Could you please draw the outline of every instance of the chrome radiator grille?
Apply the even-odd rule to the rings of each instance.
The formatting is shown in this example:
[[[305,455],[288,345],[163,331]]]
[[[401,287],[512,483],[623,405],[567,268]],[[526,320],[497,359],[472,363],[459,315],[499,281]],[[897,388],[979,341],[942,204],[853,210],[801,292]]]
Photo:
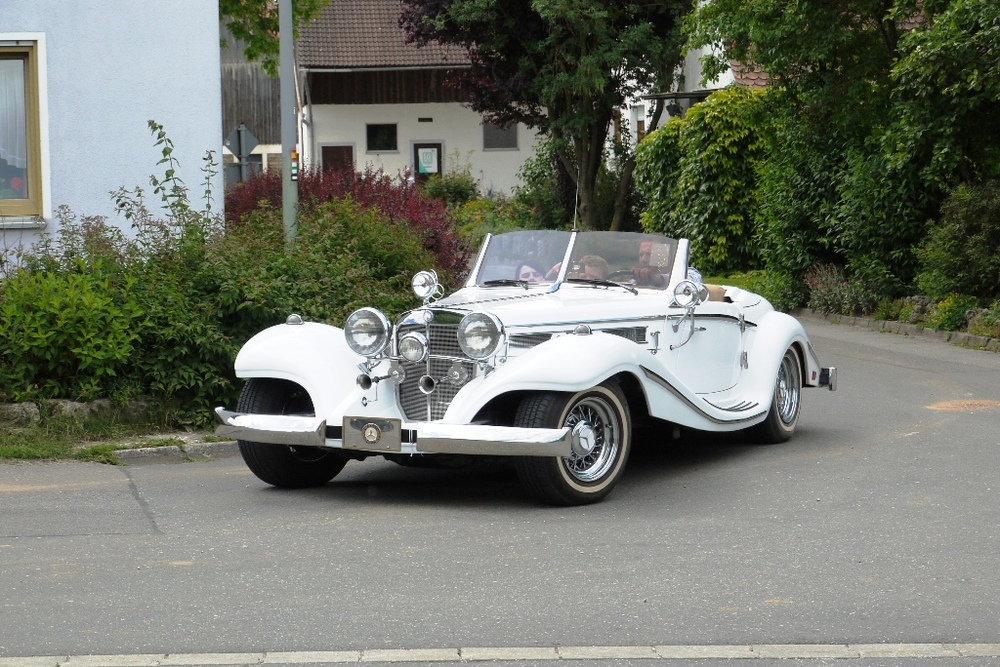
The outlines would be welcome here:
[[[407,419],[414,421],[437,420],[442,418],[451,402],[461,387],[449,382],[448,373],[457,359],[465,371],[465,378],[470,379],[474,373],[474,363],[463,354],[457,340],[457,324],[430,323],[429,328],[429,371],[427,361],[418,363],[402,362],[402,366],[405,372],[405,380],[400,384],[398,393],[400,408]],[[425,394],[419,389],[419,378],[426,374],[435,379],[436,384],[433,393]],[[424,325],[401,326],[397,333],[398,338],[411,331],[425,331]]]

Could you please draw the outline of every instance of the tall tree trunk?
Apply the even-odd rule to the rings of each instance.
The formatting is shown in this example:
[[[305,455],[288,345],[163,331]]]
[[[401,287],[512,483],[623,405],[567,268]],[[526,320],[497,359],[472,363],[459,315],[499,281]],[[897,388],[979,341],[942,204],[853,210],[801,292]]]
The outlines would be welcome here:
[[[615,200],[614,213],[610,228],[611,231],[622,231],[625,215],[632,186],[633,177],[636,164],[635,152],[634,149],[622,167]],[[657,99],[655,103],[646,132],[648,134],[657,128],[664,106],[663,99]]]
[[[575,220],[575,225],[590,230],[608,228],[608,221],[603,224],[597,218],[596,195],[598,174],[603,163],[605,142],[611,117],[610,112],[590,125],[584,136],[568,139],[567,143],[572,155],[568,156],[560,151],[560,156],[567,170],[573,178],[577,189],[577,206]]]

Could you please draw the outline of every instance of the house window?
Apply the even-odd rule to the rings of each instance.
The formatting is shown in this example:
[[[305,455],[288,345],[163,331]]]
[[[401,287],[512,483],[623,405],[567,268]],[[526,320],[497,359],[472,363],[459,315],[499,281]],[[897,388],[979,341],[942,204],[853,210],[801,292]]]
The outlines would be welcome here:
[[[397,136],[397,124],[369,124],[366,126],[367,144],[366,152],[398,151]]]
[[[483,122],[483,146],[484,150],[516,150],[518,147],[517,124],[515,123],[505,127],[488,122]]]
[[[14,42],[0,41],[0,217],[36,217],[42,214],[41,141],[39,125],[38,60],[36,43],[21,40]]]

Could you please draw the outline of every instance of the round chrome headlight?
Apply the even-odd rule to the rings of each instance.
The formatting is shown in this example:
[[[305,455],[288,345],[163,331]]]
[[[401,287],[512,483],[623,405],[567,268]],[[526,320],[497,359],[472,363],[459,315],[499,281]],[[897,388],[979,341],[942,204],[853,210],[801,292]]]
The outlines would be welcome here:
[[[388,346],[391,328],[389,321],[381,312],[373,308],[363,308],[356,311],[349,316],[345,325],[345,338],[351,349],[362,356],[371,357],[379,355]]]
[[[471,358],[478,360],[486,359],[495,353],[501,341],[502,325],[498,318],[490,314],[477,312],[466,315],[459,324],[457,335],[459,344],[463,352]]]
[[[675,303],[680,307],[686,308],[696,304],[699,297],[700,291],[694,282],[686,280],[677,284],[673,293]]]
[[[438,277],[435,271],[431,270],[427,271],[421,271],[414,275],[411,281],[411,287],[414,293],[418,298],[425,299],[435,294],[438,286]]]
[[[398,341],[399,353],[407,361],[415,363],[423,361],[426,357],[428,348],[427,339],[421,332],[409,332]]]

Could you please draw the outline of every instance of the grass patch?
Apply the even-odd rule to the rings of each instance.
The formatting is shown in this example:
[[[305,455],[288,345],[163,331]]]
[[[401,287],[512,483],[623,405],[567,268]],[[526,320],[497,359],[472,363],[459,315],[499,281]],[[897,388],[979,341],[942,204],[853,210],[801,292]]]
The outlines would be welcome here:
[[[73,454],[73,458],[82,461],[89,461],[113,465],[122,465],[114,453],[123,447],[111,444],[101,444],[83,448],[77,451]]]
[[[137,446],[133,444],[125,444],[125,440],[162,434],[164,430],[163,425],[141,424],[126,424],[101,420],[80,421],[66,418],[48,418],[39,423],[26,426],[6,426],[0,430],[0,460],[34,460],[75,459],[117,463],[111,451]],[[179,439],[166,437],[154,438],[139,446],[163,446],[180,444]]]

